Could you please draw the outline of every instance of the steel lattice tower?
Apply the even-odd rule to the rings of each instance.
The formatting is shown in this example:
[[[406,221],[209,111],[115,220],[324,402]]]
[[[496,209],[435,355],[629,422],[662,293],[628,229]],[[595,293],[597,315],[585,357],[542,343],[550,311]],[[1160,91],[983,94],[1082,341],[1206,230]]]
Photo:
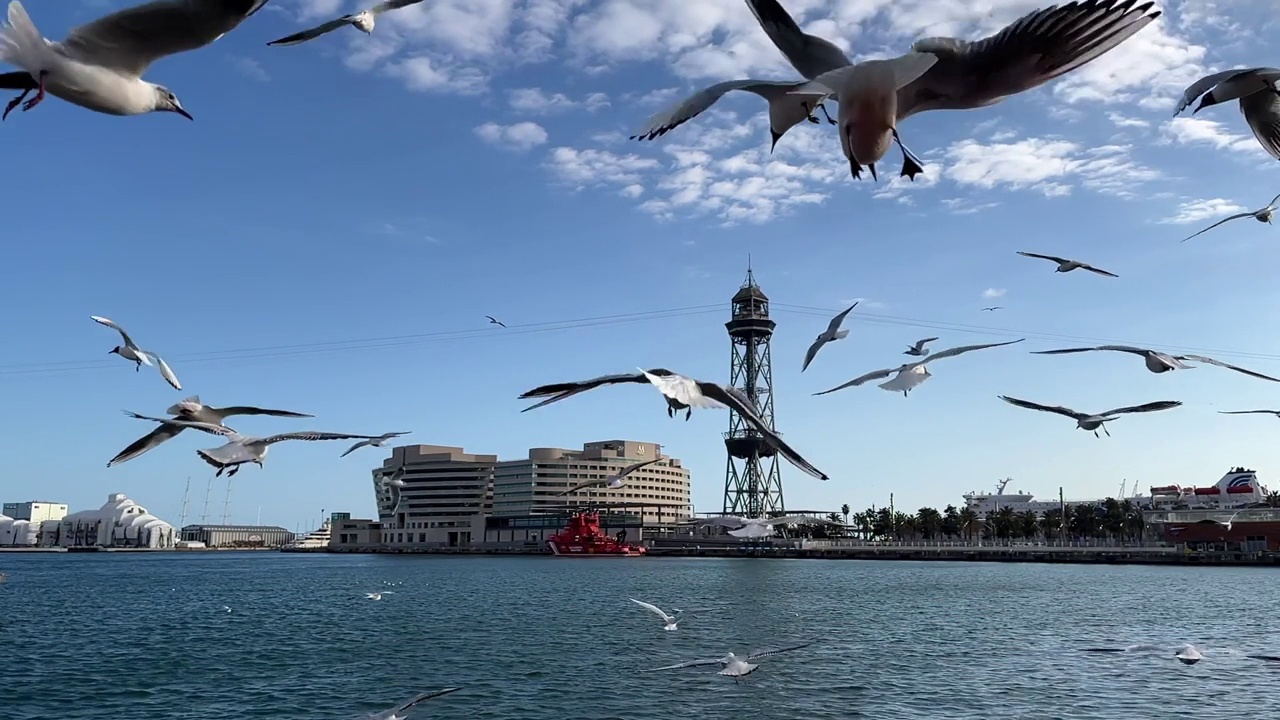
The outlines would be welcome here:
[[[730,385],[742,390],[753,402],[759,414],[772,430],[774,426],[770,340],[776,324],[769,317],[768,299],[755,282],[752,270],[749,264],[746,280],[731,300],[732,318],[725,324],[731,340]],[[745,424],[736,412],[730,411],[729,432],[725,433],[725,443],[728,454],[723,508],[725,513],[752,518],[785,512],[781,479],[773,448],[765,443],[762,436]]]

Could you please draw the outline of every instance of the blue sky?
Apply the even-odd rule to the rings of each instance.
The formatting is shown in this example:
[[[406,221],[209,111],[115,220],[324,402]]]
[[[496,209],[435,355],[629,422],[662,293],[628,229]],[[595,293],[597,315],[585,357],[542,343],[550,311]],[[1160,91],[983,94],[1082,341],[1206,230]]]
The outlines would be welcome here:
[[[372,38],[347,29],[298,47],[268,48],[264,43],[349,8],[346,3],[278,1],[208,48],[154,64],[147,77],[174,90],[196,121],[169,114],[124,118],[97,115],[54,99],[1,125],[10,172],[0,293],[11,347],[0,369],[0,499],[57,499],[83,509],[121,491],[175,523],[186,477],[192,478],[190,521],[199,517],[209,470],[193,452],[219,443],[191,432],[117,468],[104,463],[151,426],[120,415],[122,408],[152,415],[193,392],[212,405],[251,404],[314,413],[313,421],[249,418],[229,424],[248,435],[307,429],[360,433],[412,430],[411,440],[518,458],[530,446],[572,447],[606,437],[656,441],[693,470],[697,510],[719,510],[724,475],[723,410],[669,422],[654,390],[637,387],[598,391],[525,415],[516,395],[538,384],[660,365],[707,380],[728,380],[727,302],[742,280],[749,253],[779,324],[773,345],[778,425],[791,443],[833,478],[824,484],[783,466],[789,508],[883,505],[892,491],[899,507],[943,506],[1004,476],[1041,497],[1112,495],[1122,482],[1208,484],[1236,463],[1259,469],[1263,483],[1280,485],[1274,418],[1216,416],[1215,410],[1280,407],[1280,386],[1215,368],[1150,375],[1134,357],[1106,353],[1046,358],[1025,352],[1110,340],[1207,355],[1280,374],[1274,228],[1243,219],[1181,245],[1178,240],[1223,214],[1262,207],[1280,188],[1274,166],[1231,103],[1171,121],[1173,103],[1186,85],[1209,70],[1267,63],[1263,4],[1164,3],[1165,16],[1109,55],[1066,78],[988,109],[918,115],[901,124],[903,138],[928,165],[914,185],[892,181],[896,151],[879,183],[851,181],[832,126],[800,126],[769,155],[762,100],[735,95],[653,144],[624,139],[664,102],[724,78],[794,78],[740,0],[663,1],[437,0],[383,16]],[[232,520],[314,525],[321,508],[373,514],[369,470],[383,458],[376,448],[338,459],[344,443],[275,445],[266,466],[237,474]],[[922,35],[982,36],[1039,4],[1025,0],[998,0],[970,10],[945,0],[787,2],[803,27],[844,43],[853,55],[897,52]],[[899,361],[905,344],[939,334],[938,347],[1028,337],[1023,344],[936,363],[933,379],[905,399],[870,385],[818,398],[810,394]],[[1076,430],[1068,419],[1005,406],[998,393],[1090,411],[1162,399],[1184,400],[1182,409],[1115,421],[1109,440]],[[118,338],[88,315],[108,315],[175,367],[183,393],[107,354]],[[31,5],[28,10],[51,39],[121,2]],[[855,297],[849,339],[827,346],[804,375],[798,371],[808,342]],[[1016,256],[1017,249],[1073,257],[1119,273],[1120,279],[1054,273],[1052,264]],[[546,324],[618,315],[627,323]],[[224,483],[216,481],[210,515],[220,517]],[[489,329],[483,315],[499,316],[512,330]]]

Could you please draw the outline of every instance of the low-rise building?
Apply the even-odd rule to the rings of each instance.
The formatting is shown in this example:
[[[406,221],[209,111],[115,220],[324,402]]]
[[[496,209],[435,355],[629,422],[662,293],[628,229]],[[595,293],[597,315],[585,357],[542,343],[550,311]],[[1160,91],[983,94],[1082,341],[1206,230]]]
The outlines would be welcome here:
[[[199,542],[210,548],[259,547],[281,547],[294,540],[295,534],[282,527],[276,526],[236,525],[211,525],[198,524],[185,526],[181,530],[181,540],[188,542]]]
[[[72,513],[55,522],[49,521],[41,523],[40,542],[41,546],[169,549],[174,547],[178,538],[174,528],[170,524],[154,515],[122,493],[108,495],[108,501],[99,508]]]
[[[1280,508],[1256,507],[1238,510],[1206,509],[1191,509],[1147,512],[1144,517],[1147,527],[1153,534],[1170,543],[1182,545],[1191,550],[1254,552],[1280,551]]]
[[[25,520],[30,522],[39,523],[47,521],[59,521],[68,514],[68,505],[49,501],[29,501],[25,502],[4,503],[0,513],[16,520]]]

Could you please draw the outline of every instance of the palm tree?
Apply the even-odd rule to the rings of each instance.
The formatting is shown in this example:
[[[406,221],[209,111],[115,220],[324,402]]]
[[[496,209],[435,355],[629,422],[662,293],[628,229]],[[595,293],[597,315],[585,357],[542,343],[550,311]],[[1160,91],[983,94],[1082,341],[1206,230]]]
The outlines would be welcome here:
[[[943,517],[935,508],[923,507],[918,511],[915,519],[916,525],[923,539],[932,540],[942,533]]]
[[[1055,508],[1046,511],[1040,521],[1041,531],[1043,535],[1046,539],[1059,537],[1061,531],[1063,527],[1063,512],[1059,509]]]
[[[1038,535],[1040,523],[1037,514],[1030,509],[1019,514],[1017,518],[1017,524],[1018,534],[1022,537],[1028,539],[1033,539]]]
[[[967,506],[959,511],[958,516],[960,523],[960,528],[966,540],[972,540],[975,528],[979,525],[979,517],[974,510]]]
[[[1274,508],[1280,508],[1280,491],[1272,491],[1266,496],[1265,501],[1268,506]]]
[[[844,519],[844,523],[846,526],[849,524],[850,506],[846,503],[841,505],[841,513]]]
[[[942,525],[941,530],[943,535],[949,538],[954,538],[960,536],[962,523],[960,516],[954,505],[947,505],[942,515]]]

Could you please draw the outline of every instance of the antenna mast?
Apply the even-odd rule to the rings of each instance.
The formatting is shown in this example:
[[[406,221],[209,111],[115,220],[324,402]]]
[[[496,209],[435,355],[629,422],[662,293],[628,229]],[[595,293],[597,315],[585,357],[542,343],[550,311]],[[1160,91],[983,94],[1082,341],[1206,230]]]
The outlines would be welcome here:
[[[222,524],[225,525],[229,524],[230,514],[230,508],[232,484],[232,480],[230,476],[228,476],[227,481],[222,518]]]
[[[997,490],[996,495],[1002,495],[1004,491],[1008,484],[1012,482],[1012,478],[1006,478],[997,482]]]
[[[186,521],[188,514],[190,482],[190,476],[187,477],[185,486],[180,515],[180,520],[179,529],[186,526]]]
[[[201,525],[207,524],[210,498],[213,475],[211,474],[208,481],[206,489],[206,493],[203,505],[201,517]]]

